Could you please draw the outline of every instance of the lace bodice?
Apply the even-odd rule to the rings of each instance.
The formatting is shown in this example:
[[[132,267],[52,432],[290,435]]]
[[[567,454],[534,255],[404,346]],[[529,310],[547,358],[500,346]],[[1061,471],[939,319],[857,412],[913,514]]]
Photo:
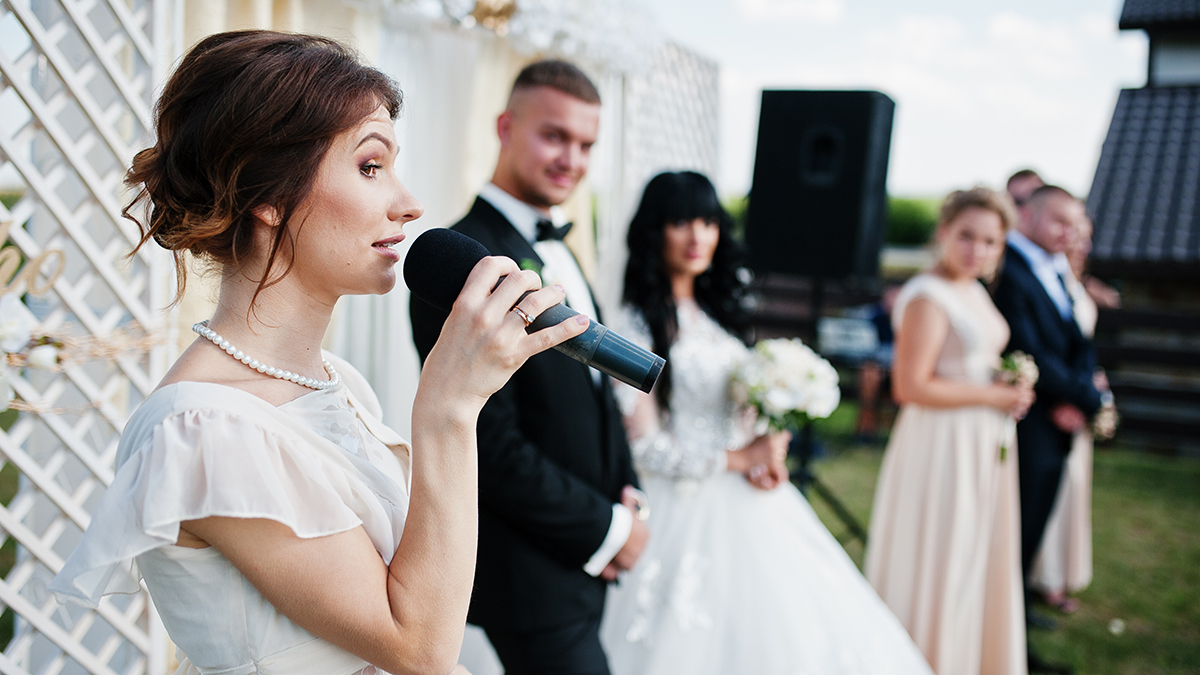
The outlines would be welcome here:
[[[971,382],[982,385],[991,382],[1010,334],[1008,325],[981,284],[975,283],[965,285],[953,284],[935,275],[926,273],[915,277],[905,284],[896,300],[892,315],[894,329],[899,332],[905,310],[910,302],[918,298],[926,298],[945,313],[951,328],[939,355],[935,372],[941,378]]]
[[[742,447],[750,438],[743,422],[744,418],[731,398],[729,384],[732,371],[747,356],[748,351],[741,341],[723,329],[693,301],[681,301],[678,307],[678,335],[668,354],[672,380],[669,412],[658,411],[653,397],[621,384],[617,394],[628,419],[638,406],[652,406],[657,414],[651,415],[642,429],[631,429],[631,449],[638,473],[685,479],[703,478],[724,471],[726,467],[725,451]],[[646,348],[652,347],[652,337],[639,311],[627,307],[621,312],[619,332]]]

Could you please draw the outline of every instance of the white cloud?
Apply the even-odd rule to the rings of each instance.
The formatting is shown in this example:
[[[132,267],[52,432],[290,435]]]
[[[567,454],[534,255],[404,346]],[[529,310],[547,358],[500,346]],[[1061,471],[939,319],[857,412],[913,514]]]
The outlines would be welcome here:
[[[1091,39],[1108,40],[1118,31],[1117,21],[1113,17],[1106,13],[1089,13],[1081,17],[1079,23],[1081,33]]]
[[[724,125],[722,187],[730,192],[747,188],[752,161],[759,87],[766,86],[806,88],[872,88],[882,90],[898,102],[890,171],[891,190],[901,194],[935,194],[980,181],[997,186],[1013,169],[1030,164],[1073,191],[1087,191],[1119,87],[1139,85],[1145,62],[1145,38],[1118,34],[1111,18],[1095,14],[1052,21],[1004,11],[970,22],[944,14],[908,15],[847,31],[848,57],[831,59],[817,53],[796,53],[797,63],[789,67],[773,63],[754,70],[743,65],[731,82],[729,68],[722,72]]]
[[[988,38],[987,48],[992,51],[996,59],[1006,61],[1034,76],[1062,79],[1079,75],[1083,70],[1080,40],[1083,32],[1079,24],[1069,25],[1039,21],[1010,13],[1003,13],[990,18],[986,29]]]
[[[799,20],[809,20],[826,23],[838,22],[844,15],[845,9],[843,0],[736,0],[738,11],[747,18],[758,21]]]

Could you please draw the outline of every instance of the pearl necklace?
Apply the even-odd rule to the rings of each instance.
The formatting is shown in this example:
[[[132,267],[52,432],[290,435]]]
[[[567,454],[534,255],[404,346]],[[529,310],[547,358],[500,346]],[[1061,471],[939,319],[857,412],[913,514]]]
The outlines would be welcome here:
[[[231,356],[256,371],[282,380],[286,380],[316,390],[324,390],[337,386],[340,382],[340,377],[331,364],[326,360],[322,358],[323,366],[332,379],[325,381],[320,381],[285,370],[264,364],[246,354],[214,331],[208,328],[208,319],[192,325],[192,330],[199,335],[207,339]]]

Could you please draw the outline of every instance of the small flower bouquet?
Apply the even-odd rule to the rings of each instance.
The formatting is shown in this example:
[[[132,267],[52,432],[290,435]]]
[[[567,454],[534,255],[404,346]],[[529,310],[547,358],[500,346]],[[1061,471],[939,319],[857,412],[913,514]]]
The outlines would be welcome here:
[[[999,381],[1012,385],[1022,385],[1035,386],[1039,378],[1039,370],[1033,358],[1022,351],[1014,351],[1005,356],[1002,360],[997,376]]]
[[[1102,405],[1095,415],[1092,422],[1092,431],[1093,439],[1099,441],[1109,440],[1114,436],[1119,425],[1120,418],[1111,394],[1104,392],[1108,395],[1103,397]]]
[[[733,371],[731,385],[733,397],[740,404],[754,407],[773,431],[799,428],[807,419],[818,419],[828,417],[841,401],[837,373],[831,364],[797,339],[772,339],[759,342],[748,358]]]
[[[1001,382],[1015,386],[1035,386],[1040,375],[1039,370],[1033,357],[1021,351],[1014,351],[1004,356],[998,369],[996,379]],[[1004,462],[1007,455],[1008,448],[1015,436],[1015,422],[1002,443],[1000,450],[1000,461]]]

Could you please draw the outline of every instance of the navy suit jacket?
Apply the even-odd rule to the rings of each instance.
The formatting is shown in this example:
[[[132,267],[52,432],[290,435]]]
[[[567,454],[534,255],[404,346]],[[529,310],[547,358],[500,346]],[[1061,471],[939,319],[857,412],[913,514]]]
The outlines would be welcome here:
[[[607,376],[596,387],[587,366],[550,349],[531,358],[483,407],[478,423],[480,516],[478,560],[468,621],[488,629],[511,631],[534,630],[599,616],[603,608],[607,582],[589,575],[581,569],[604,541],[624,484],[638,485],[621,417]],[[487,201],[477,198],[470,212],[452,228],[481,242],[492,254],[541,263],[529,242]],[[447,314],[414,297],[410,305],[414,340],[423,361],[438,338]]]
[[[1009,324],[1011,335],[1006,352],[1022,351],[1033,357],[1039,369],[1039,379],[1035,387],[1037,400],[1022,424],[1024,428],[1055,429],[1049,420],[1049,410],[1058,403],[1070,403],[1090,416],[1101,406],[1100,394],[1092,383],[1096,364],[1095,351],[1090,339],[1084,336],[1074,318],[1063,318],[1058,309],[1022,254],[1008,245],[1004,265],[994,292],[994,302]],[[1070,435],[1059,432],[1052,441],[1064,454],[1070,450]],[[1024,455],[1027,443],[1023,439],[1021,451]]]

